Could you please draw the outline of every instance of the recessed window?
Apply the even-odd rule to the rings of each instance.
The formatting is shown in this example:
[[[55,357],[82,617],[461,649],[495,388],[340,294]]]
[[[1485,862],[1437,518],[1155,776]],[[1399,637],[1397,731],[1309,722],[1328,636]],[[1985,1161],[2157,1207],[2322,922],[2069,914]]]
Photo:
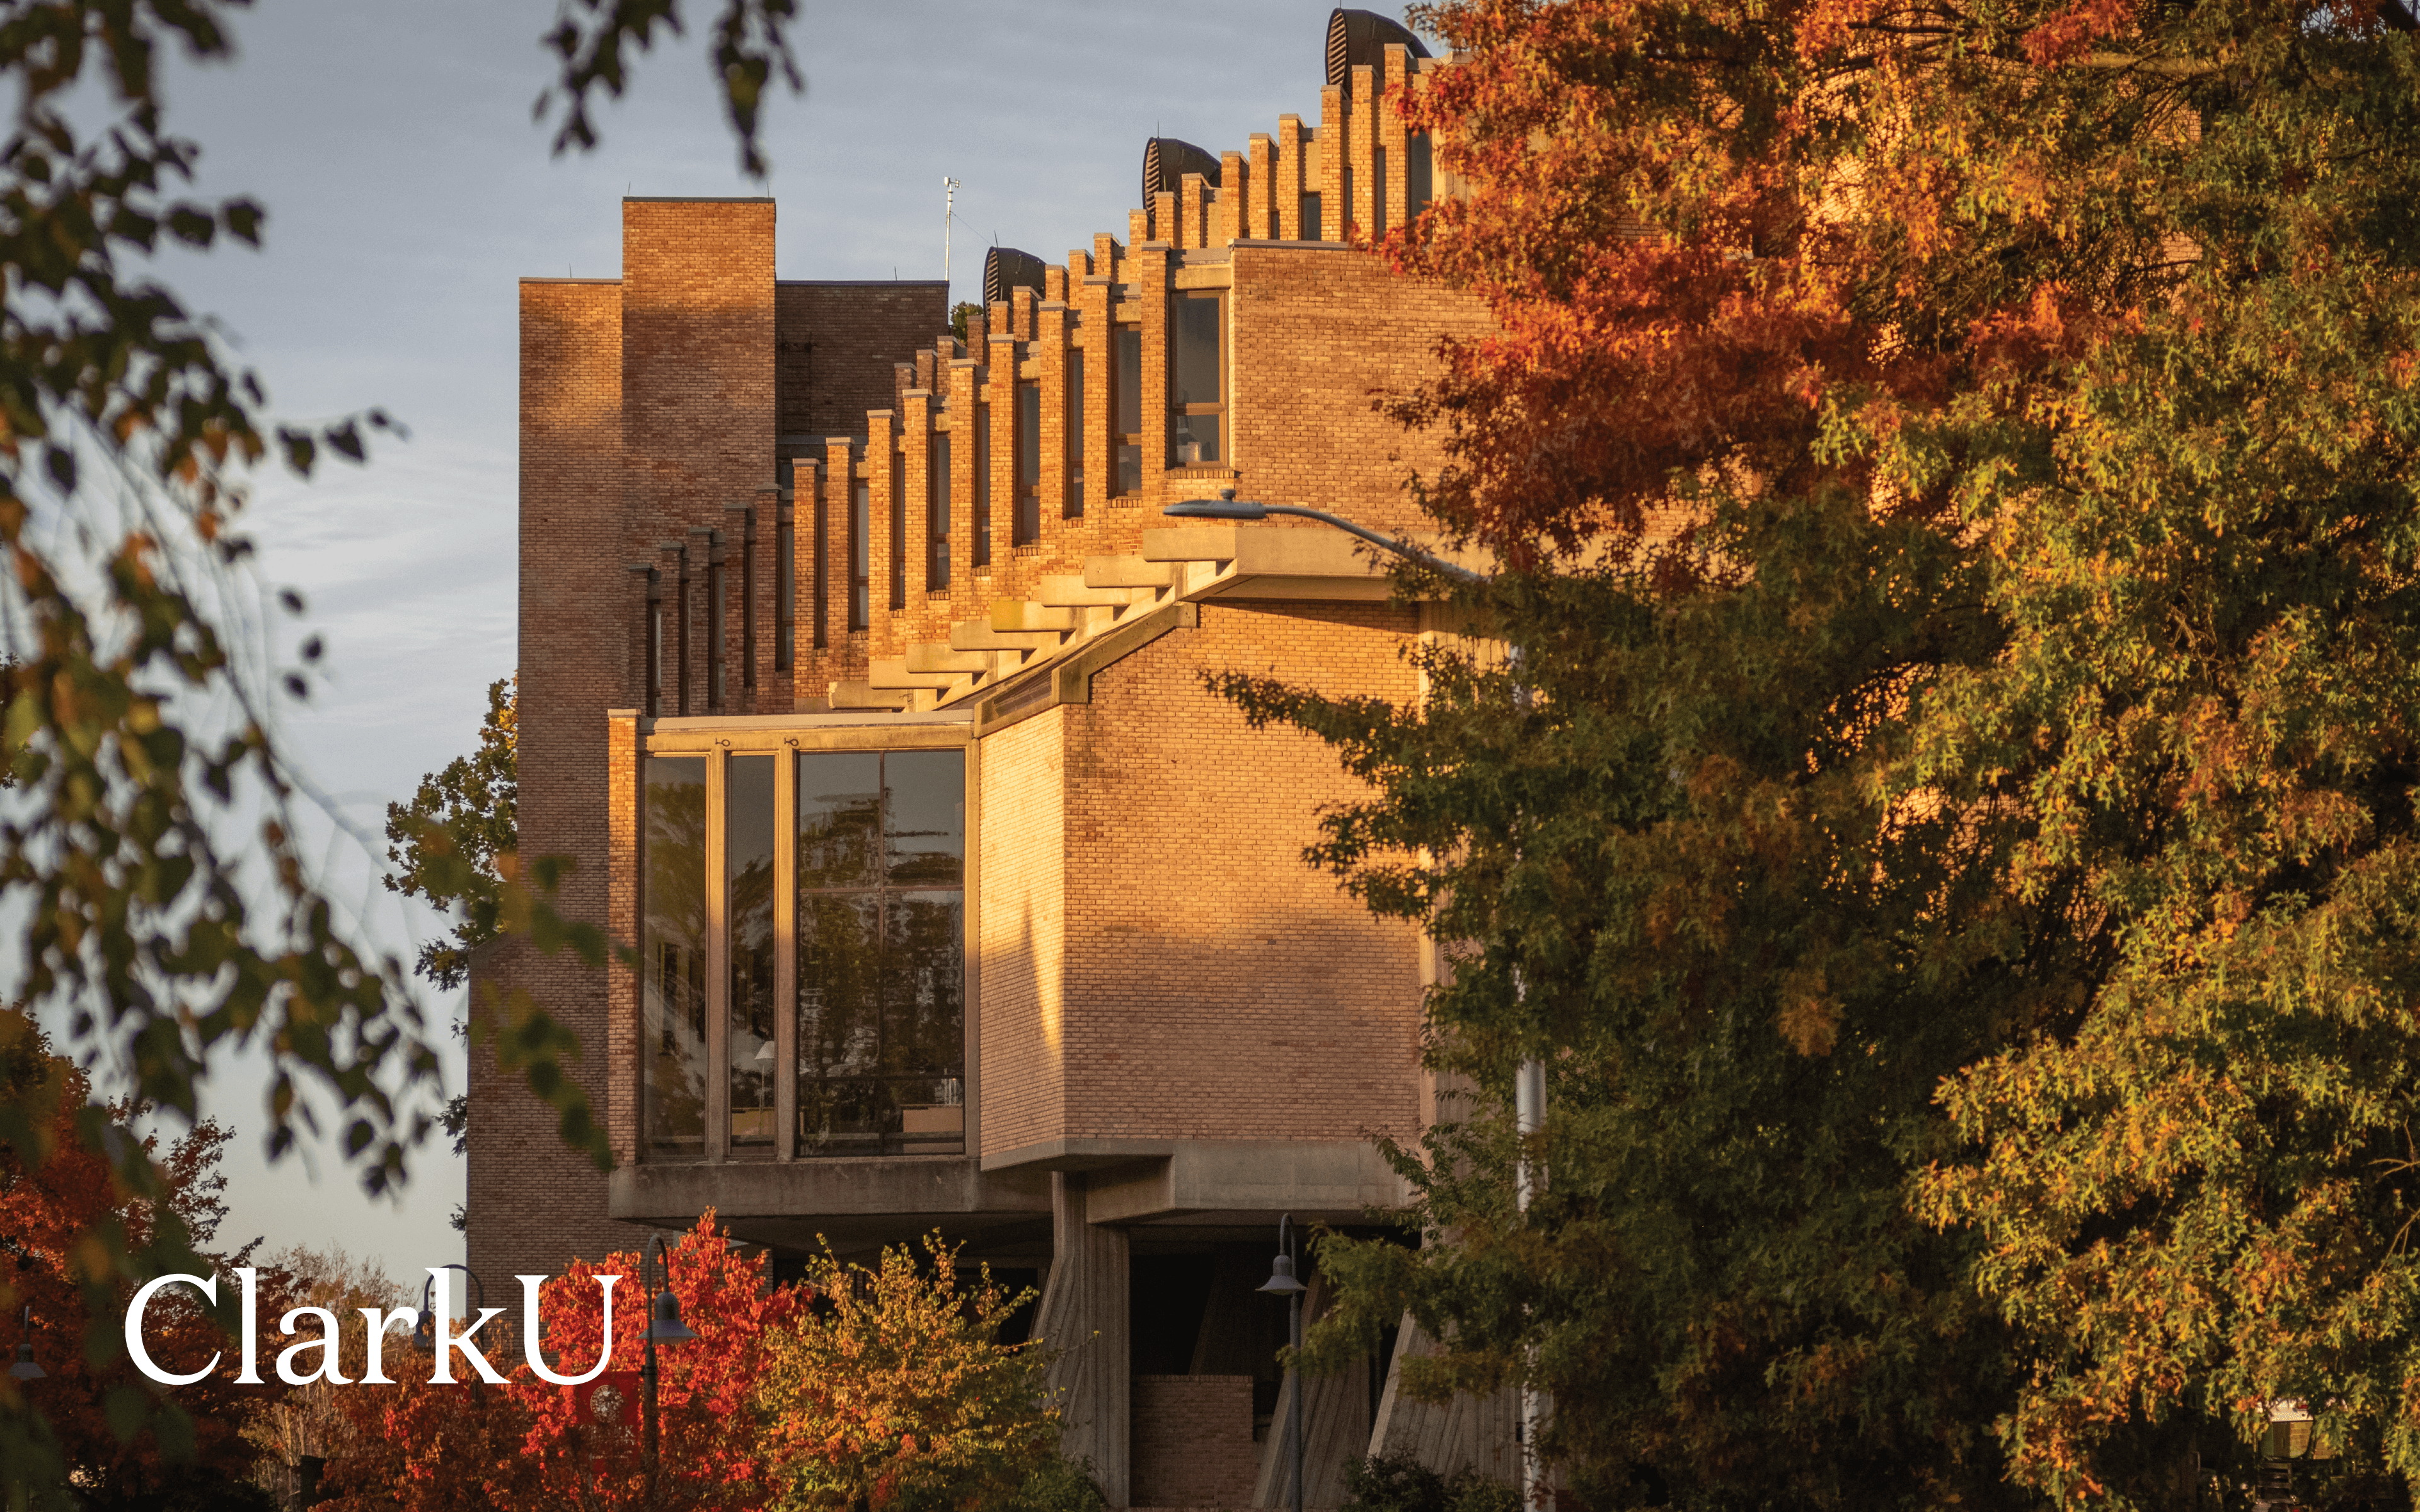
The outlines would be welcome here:
[[[1012,539],[1015,546],[1032,545],[1039,541],[1040,424],[1040,388],[1038,382],[1020,382],[1016,387],[1016,500]]]
[[[1174,294],[1169,301],[1170,356],[1169,381],[1170,423],[1169,467],[1187,467],[1220,464],[1225,456],[1224,433],[1223,295],[1218,291],[1190,291]]]
[[[905,487],[905,451],[894,451],[892,456],[889,568],[889,607],[894,610],[904,609],[907,602],[908,531],[908,514]]]
[[[778,505],[779,517],[776,527],[775,557],[776,640],[775,651],[775,670],[789,671],[794,666],[796,609],[796,538],[793,505]]]
[[[1412,132],[1406,137],[1405,153],[1406,212],[1408,217],[1417,217],[1434,197],[1434,169],[1432,141],[1428,132]]]
[[[663,606],[657,587],[655,571],[650,568],[646,610],[645,677],[647,716],[653,717],[659,715],[662,690],[663,643]]]
[[[852,484],[849,547],[851,564],[851,585],[848,626],[852,631],[867,629],[870,622],[870,485],[862,480]]]
[[[1301,240],[1313,241],[1322,240],[1322,196],[1318,192],[1304,193],[1300,197],[1299,224],[1298,236]]]
[[[1068,489],[1063,514],[1065,517],[1079,517],[1084,512],[1084,353],[1080,348],[1068,351],[1066,399],[1066,449]]]
[[[706,573],[707,654],[707,700],[709,708],[720,709],[724,702],[725,625],[725,565],[719,560],[720,550],[713,550],[710,556]]]
[[[1113,328],[1112,351],[1112,444],[1115,455],[1114,486],[1117,493],[1127,496],[1140,491],[1142,441],[1140,431],[1142,382],[1141,335],[1140,326],[1125,325]]]
[[[951,434],[943,432],[933,435],[928,479],[926,588],[936,591],[949,589],[951,581]]]
[[[814,610],[813,641],[814,648],[820,650],[828,648],[830,619],[829,508],[822,489],[818,486],[814,506]]]
[[[989,405],[978,404],[974,409],[974,475],[973,564],[978,568],[988,567],[991,560],[991,413]]]

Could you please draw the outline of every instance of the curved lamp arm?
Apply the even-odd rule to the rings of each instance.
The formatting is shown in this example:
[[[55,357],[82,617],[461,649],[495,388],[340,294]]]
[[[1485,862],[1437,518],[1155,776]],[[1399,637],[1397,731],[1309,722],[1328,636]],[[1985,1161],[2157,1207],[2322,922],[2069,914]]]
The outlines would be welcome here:
[[[1310,518],[1334,527],[1395,555],[1416,563],[1441,575],[1466,583],[1484,583],[1490,576],[1453,563],[1409,543],[1373,532],[1342,517],[1307,506],[1274,504],[1236,500],[1231,488],[1217,499],[1183,501],[1164,507],[1164,517],[1255,522],[1273,515]]]

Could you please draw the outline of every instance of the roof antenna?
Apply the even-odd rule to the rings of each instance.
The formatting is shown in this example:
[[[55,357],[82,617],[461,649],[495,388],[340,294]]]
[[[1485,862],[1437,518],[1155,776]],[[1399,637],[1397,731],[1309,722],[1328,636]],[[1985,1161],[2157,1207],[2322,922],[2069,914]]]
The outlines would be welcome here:
[[[954,189],[961,185],[954,177],[945,176],[943,182],[945,189],[944,281],[946,289],[951,280],[951,227],[954,217]]]

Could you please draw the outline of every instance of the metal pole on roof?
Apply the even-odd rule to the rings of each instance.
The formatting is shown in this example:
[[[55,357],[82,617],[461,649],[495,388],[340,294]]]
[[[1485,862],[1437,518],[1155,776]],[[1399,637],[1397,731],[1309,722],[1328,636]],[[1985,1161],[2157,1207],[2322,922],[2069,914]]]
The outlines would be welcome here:
[[[954,218],[954,189],[960,185],[954,177],[945,176],[943,182],[945,189],[945,224],[944,246],[945,297],[948,298],[947,289],[951,276],[951,228]]]

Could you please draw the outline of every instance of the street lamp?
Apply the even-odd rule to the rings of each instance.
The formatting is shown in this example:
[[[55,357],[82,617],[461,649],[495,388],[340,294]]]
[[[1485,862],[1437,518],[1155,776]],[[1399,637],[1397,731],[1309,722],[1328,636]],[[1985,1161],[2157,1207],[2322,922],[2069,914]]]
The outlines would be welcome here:
[[[659,1431],[657,1344],[693,1341],[700,1336],[683,1322],[676,1296],[670,1289],[669,1264],[661,1233],[651,1234],[642,1256],[642,1284],[647,1294],[649,1324],[646,1331],[643,1387],[646,1506],[656,1505],[659,1459]],[[662,1268],[665,1286],[659,1298],[653,1284],[650,1262]]]
[[[1275,515],[1309,518],[1341,530],[1379,548],[1460,581],[1474,583],[1488,581],[1488,576],[1447,561],[1411,544],[1375,532],[1334,514],[1304,506],[1274,504],[1236,500],[1233,489],[1222,489],[1217,499],[1185,501],[1164,507],[1166,517],[1250,522]]]
[[[21,1339],[8,1373],[17,1380],[28,1381],[44,1379],[47,1373],[35,1359],[30,1341],[30,1304],[23,1310]]]
[[[1462,583],[1485,583],[1491,577],[1447,561],[1407,542],[1376,532],[1337,515],[1313,508],[1238,500],[1232,488],[1220,490],[1218,498],[1183,501],[1164,507],[1163,514],[1170,517],[1250,522],[1275,516],[1307,518],[1336,528],[1390,553]],[[1514,1178],[1516,1211],[1527,1214],[1538,1182],[1528,1153],[1529,1142],[1543,1126],[1545,1099],[1544,1065],[1541,1057],[1526,1057],[1517,1068],[1514,1090],[1517,1144]],[[1524,1386],[1521,1396],[1522,1448],[1524,1507],[1539,1506],[1544,1490],[1533,1449],[1544,1413],[1542,1400],[1533,1388]],[[1507,660],[1517,674],[1522,659],[1518,646],[1511,647]],[[1526,1001],[1526,986],[1516,970],[1514,983],[1519,999]],[[1516,698],[1526,706],[1529,695],[1526,687],[1516,689]]]
[[[1303,1345],[1301,1306],[1306,1286],[1295,1276],[1290,1236],[1290,1213],[1280,1217],[1280,1252],[1274,1259],[1271,1278],[1257,1290],[1285,1297],[1288,1303],[1291,1348],[1295,1352],[1295,1389],[1289,1407],[1288,1439],[1291,1452],[1291,1504],[1294,1512],[1302,1512],[1304,1492],[1303,1482],[1304,1442],[1303,1433],[1303,1401],[1307,1381],[1298,1358]]]
[[[435,1321],[432,1309],[432,1292],[435,1277],[433,1273],[424,1280],[423,1298],[418,1322],[411,1336],[417,1346],[425,1350],[435,1350]],[[474,1318],[484,1307],[484,1285],[476,1273],[464,1264],[451,1263],[430,1269],[459,1271],[471,1279],[474,1290],[473,1305]]]

